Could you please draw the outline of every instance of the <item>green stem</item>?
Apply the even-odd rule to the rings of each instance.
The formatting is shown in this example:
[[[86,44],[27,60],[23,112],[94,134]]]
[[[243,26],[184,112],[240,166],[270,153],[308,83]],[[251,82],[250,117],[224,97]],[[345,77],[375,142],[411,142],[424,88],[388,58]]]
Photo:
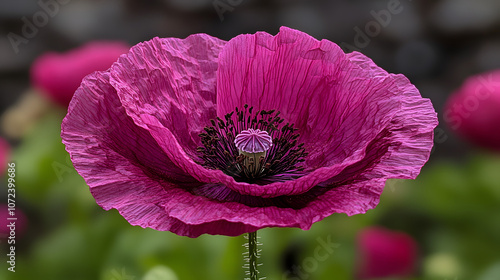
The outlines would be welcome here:
[[[258,280],[257,260],[258,256],[257,245],[257,232],[250,232],[252,233],[248,233],[248,254],[249,268],[248,266],[249,272],[249,279],[252,280]]]

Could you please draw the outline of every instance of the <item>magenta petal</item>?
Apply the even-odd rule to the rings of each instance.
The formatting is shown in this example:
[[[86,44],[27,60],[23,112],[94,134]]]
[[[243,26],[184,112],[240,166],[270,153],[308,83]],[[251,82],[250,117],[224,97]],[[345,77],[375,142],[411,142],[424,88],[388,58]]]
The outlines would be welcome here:
[[[216,89],[216,72],[219,52],[226,42],[205,34],[196,34],[183,39],[170,38],[164,39],[157,38],[134,46],[128,54],[122,57],[112,66],[110,82],[115,88],[122,103],[126,105],[125,108],[136,124],[145,128],[147,127],[141,119],[141,115],[151,115],[160,121],[161,125],[171,131],[183,149],[192,156],[200,142],[198,135],[208,123],[210,119],[215,117]]]
[[[299,140],[304,142],[308,156],[305,163],[306,169],[312,173],[291,182],[267,184],[263,193],[257,185],[249,191],[235,184],[227,186],[241,193],[268,197],[303,193],[317,184],[335,177],[346,167],[356,165],[347,171],[365,172],[361,167],[370,161],[368,146],[386,132],[388,140],[382,142],[386,150],[375,152],[380,167],[371,176],[379,178],[383,173],[390,178],[414,178],[428,158],[432,144],[432,132],[437,123],[436,114],[429,100],[423,99],[413,85],[401,75],[391,75],[377,66],[362,54],[356,53],[345,55],[337,45],[326,40],[318,41],[302,32],[283,27],[278,35],[274,36],[261,32],[254,35],[242,35],[230,40],[221,53],[218,72],[217,113],[220,117],[245,104],[266,110],[273,109],[280,110],[284,119],[295,124],[301,134]],[[381,146],[376,143],[370,148],[380,150]]]
[[[301,209],[279,208],[274,206],[266,207],[251,207],[235,202],[220,202],[195,195],[191,195],[179,189],[169,189],[170,195],[173,199],[161,204],[170,216],[188,225],[201,227],[216,223],[223,223],[227,224],[225,235],[240,235],[250,228],[255,230],[267,227],[296,227],[307,230],[316,222],[334,213],[345,213],[349,215],[364,213],[378,204],[379,198],[384,186],[384,180],[373,180],[368,182],[361,182],[349,185],[340,186],[319,197],[307,206]],[[239,227],[240,223],[246,227]]]
[[[273,227],[297,227],[307,231],[313,224],[335,213],[343,213],[350,215],[361,214],[376,207],[378,203],[385,184],[385,179],[359,180],[355,177],[351,182],[336,186],[330,189],[325,193],[318,196],[305,207],[298,209],[272,207],[249,207],[239,203],[229,202],[218,202],[219,206],[211,200],[201,200],[196,203],[185,203],[181,209],[186,210],[176,212],[171,214],[184,220],[191,219],[191,223],[197,223],[215,220],[221,217],[226,217],[229,219],[238,219],[258,228]],[[188,216],[183,215],[184,211],[190,212]]]
[[[281,112],[285,121],[293,123],[301,135],[298,142],[304,142],[308,155],[305,164],[313,168],[336,165],[351,160],[355,161],[361,158],[365,147],[390,121],[399,108],[400,104],[399,88],[394,84],[394,80],[387,75],[374,75],[372,71],[363,69],[348,59],[338,45],[326,40],[319,41],[306,34],[299,31],[283,27],[275,37],[263,32],[252,35],[242,35],[230,40],[221,53],[218,72],[217,105],[217,113],[220,117],[245,104],[264,110],[275,109]]]
[[[434,109],[430,100],[422,98],[419,92],[414,85],[412,85],[408,79],[402,75],[389,74],[375,65],[372,60],[359,53],[355,52],[348,55],[349,59],[364,69],[369,70],[377,75],[387,75],[393,80],[395,85],[400,93],[400,107],[386,128],[387,136],[375,145],[379,147],[385,145],[389,146],[387,153],[382,156],[375,162],[373,157],[366,157],[363,161],[370,162],[377,165],[364,175],[365,177],[411,179],[415,179],[419,173],[421,168],[428,161],[433,144],[434,129],[438,124],[437,114]]]
[[[159,176],[188,183],[196,181],[177,167],[166,155],[147,131],[135,125],[131,119],[126,115],[113,87],[109,86],[109,72],[97,72],[86,77],[82,83],[81,87],[77,90],[68,110],[68,114],[62,124],[62,138],[77,170],[89,182],[102,180],[106,181],[113,177],[104,173],[107,169],[132,176],[127,170],[130,165],[140,165],[144,173],[153,176]]]
[[[236,207],[231,215],[232,221],[225,216],[221,215],[216,218],[212,217],[198,219],[198,214],[207,211],[214,213],[224,206],[190,194],[177,186],[159,182],[147,176],[138,175],[133,183],[126,180],[117,180],[109,184],[105,184],[91,188],[92,193],[99,204],[106,210],[114,208],[131,224],[163,231],[170,231],[181,236],[196,237],[202,234],[218,234],[232,236],[236,236],[246,232],[254,231],[259,228],[248,225],[244,219],[239,218]],[[192,223],[193,219],[197,223]]]

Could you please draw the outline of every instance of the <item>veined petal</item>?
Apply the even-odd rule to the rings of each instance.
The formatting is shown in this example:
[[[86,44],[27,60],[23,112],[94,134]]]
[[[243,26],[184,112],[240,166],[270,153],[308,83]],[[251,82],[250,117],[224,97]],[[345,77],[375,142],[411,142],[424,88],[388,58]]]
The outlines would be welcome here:
[[[198,182],[176,166],[162,150],[151,136],[148,131],[135,125],[131,118],[127,115],[114,89],[109,83],[109,72],[97,72],[86,77],[77,91],[69,107],[68,114],[63,121],[61,136],[68,152],[70,153],[74,166],[90,187],[99,204],[106,209],[113,208],[113,205],[109,205],[97,198],[108,194],[99,194],[92,189],[103,186],[111,186],[116,193],[125,192],[124,185],[136,186],[133,194],[137,198],[144,190],[137,184],[141,177],[151,177],[167,184],[177,184],[185,188]]]
[[[334,213],[345,213],[349,215],[364,213],[377,205],[384,185],[384,180],[376,180],[369,182],[356,183],[335,188],[317,198],[306,207],[301,209],[279,208],[275,206],[263,207],[251,207],[235,202],[221,202],[201,196],[192,194],[181,188],[171,185],[161,184],[147,177],[138,177],[138,184],[130,184],[126,181],[118,181],[91,189],[96,199],[105,209],[116,208],[124,218],[133,225],[168,231],[181,235],[191,237],[196,237],[202,234],[221,234],[229,236],[236,236],[263,228],[270,227],[297,227],[307,231],[315,223]],[[137,193],[141,193],[141,199],[137,199]]]
[[[315,223],[334,213],[345,213],[349,215],[364,213],[378,204],[379,198],[386,180],[375,180],[368,182],[359,182],[334,188],[319,196],[306,207],[300,209],[280,208],[275,206],[263,207],[251,207],[235,202],[221,202],[201,196],[189,194],[178,189],[172,189],[171,197],[176,198],[162,205],[170,216],[190,226],[202,227],[216,223],[225,223],[231,230],[224,234],[234,236],[245,233],[245,229],[251,228],[255,230],[267,227],[297,227],[307,231]],[[242,223],[245,227],[239,227]]]
[[[138,126],[147,128],[140,116],[144,114],[153,116],[174,135],[180,145],[186,153],[193,155],[200,142],[198,135],[207,124],[208,120],[215,117],[216,91],[216,72],[219,52],[226,42],[205,34],[194,34],[185,39],[167,38],[163,39],[157,38],[137,45],[126,55],[120,57],[110,70],[111,75],[110,82],[116,90],[127,112]]]
[[[391,121],[400,106],[399,88],[388,75],[373,75],[372,71],[366,70],[351,62],[337,45],[327,40],[319,41],[306,34],[299,31],[283,27],[275,37],[263,32],[252,35],[242,35],[230,40],[221,53],[219,60],[217,98],[217,113],[220,117],[245,104],[264,110],[275,109],[281,112],[281,116],[288,122],[293,123],[301,135],[298,141],[303,142],[309,155],[306,159],[306,165],[312,169],[339,164],[345,161],[362,159],[365,146]]]
[[[345,174],[353,175],[354,170],[362,172],[369,161],[372,169],[375,158],[379,164],[383,157],[385,166],[380,164],[379,177],[385,174],[391,178],[414,178],[428,158],[432,144],[432,132],[437,123],[436,114],[429,100],[422,98],[416,89],[404,76],[389,74],[363,55],[358,53],[345,55],[337,45],[326,40],[318,41],[304,33],[284,27],[276,37],[263,32],[252,35],[242,35],[230,40],[221,53],[218,72],[217,111],[219,117],[245,104],[264,110],[275,109],[281,111],[283,119],[295,124],[302,136],[297,140],[304,142],[308,155],[304,164],[309,174],[291,182],[275,183],[265,186],[264,190],[257,185],[249,191],[239,184],[230,184],[229,187],[243,194],[271,197],[304,193],[319,183],[332,182],[346,168]],[[383,166],[389,169],[382,171]]]
[[[369,162],[373,165],[371,169],[365,176],[369,177],[373,176],[378,178],[387,177],[385,178],[415,179],[419,173],[421,168],[428,161],[433,145],[434,129],[438,124],[437,114],[434,109],[430,100],[422,98],[418,90],[405,76],[401,75],[388,74],[383,70],[375,65],[372,60],[361,54],[355,52],[348,55],[349,59],[364,69],[369,70],[376,75],[388,75],[394,82],[397,87],[401,97],[400,108],[385,129],[386,135],[378,141],[374,142],[374,148],[386,145],[390,146],[385,154],[377,160],[370,156],[366,156],[363,162]]]

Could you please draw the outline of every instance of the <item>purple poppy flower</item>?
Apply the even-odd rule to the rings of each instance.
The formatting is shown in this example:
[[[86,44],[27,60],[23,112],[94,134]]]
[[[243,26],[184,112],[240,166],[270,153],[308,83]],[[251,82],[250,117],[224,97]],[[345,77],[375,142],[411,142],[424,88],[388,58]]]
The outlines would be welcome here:
[[[62,138],[77,170],[83,176],[98,204],[107,210],[114,208],[132,224],[192,237],[207,233],[233,236],[267,227],[297,227],[308,230],[312,224],[334,213],[359,214],[376,206],[387,178],[415,178],[429,156],[433,141],[433,129],[437,124],[436,114],[429,100],[422,98],[417,90],[404,76],[389,74],[360,53],[345,54],[336,44],[326,40],[319,41],[302,32],[283,27],[276,36],[261,32],[251,35],[240,35],[227,42],[204,34],[196,34],[183,39],[155,39],[135,46],[108,70],[87,76],[75,94],[62,125]]]

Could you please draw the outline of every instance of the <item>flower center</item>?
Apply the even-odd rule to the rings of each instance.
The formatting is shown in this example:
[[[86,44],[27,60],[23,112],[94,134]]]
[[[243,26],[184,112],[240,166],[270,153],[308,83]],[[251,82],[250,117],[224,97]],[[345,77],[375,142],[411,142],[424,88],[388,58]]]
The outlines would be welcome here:
[[[272,145],[272,139],[266,131],[262,131],[259,129],[254,130],[250,128],[250,129],[242,131],[235,138],[234,142],[239,152],[240,157],[243,156],[243,166],[245,167],[245,171],[253,177],[258,177],[263,170],[264,166],[263,164],[265,160],[267,152]]]
[[[272,145],[272,139],[266,131],[262,131],[259,129],[254,130],[250,128],[250,129],[242,131],[236,137],[234,142],[240,153],[265,153]]]
[[[211,120],[212,125],[204,128],[204,132],[199,134],[203,146],[198,148],[199,163],[207,168],[220,170],[239,181],[260,184],[264,184],[281,181],[293,180],[303,175],[304,168],[300,166],[307,154],[302,144],[296,143],[299,135],[293,125],[289,123],[282,125],[284,119],[279,117],[280,113],[273,110],[268,111],[264,110],[253,112],[253,108],[245,105],[243,111],[236,108],[233,112],[226,114],[223,121],[219,116],[216,120]]]

